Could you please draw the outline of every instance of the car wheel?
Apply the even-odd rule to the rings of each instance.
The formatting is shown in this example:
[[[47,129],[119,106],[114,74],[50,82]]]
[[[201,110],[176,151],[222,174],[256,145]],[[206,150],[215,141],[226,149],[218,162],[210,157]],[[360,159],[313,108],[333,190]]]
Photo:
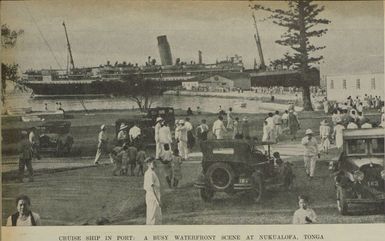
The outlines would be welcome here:
[[[340,187],[338,185],[337,190],[337,208],[340,214],[345,215],[349,214],[348,213],[348,206],[346,200],[346,196],[344,190]]]
[[[253,189],[251,195],[253,201],[257,203],[258,202],[261,200],[264,190],[263,180],[260,174],[255,173],[255,174],[252,175],[253,187]]]
[[[208,178],[208,182],[212,189],[221,190],[225,190],[229,188],[232,184],[234,179],[234,174],[233,169],[229,164],[219,162],[212,165],[207,169],[206,176]]]
[[[214,195],[214,191],[210,189],[204,188],[205,189],[200,189],[200,195],[203,201],[208,202],[210,202],[212,199]]]

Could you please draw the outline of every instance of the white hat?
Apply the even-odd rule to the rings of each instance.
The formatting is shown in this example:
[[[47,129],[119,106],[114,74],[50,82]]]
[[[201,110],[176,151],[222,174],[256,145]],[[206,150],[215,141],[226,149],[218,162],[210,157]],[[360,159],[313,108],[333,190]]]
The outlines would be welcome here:
[[[103,125],[101,125],[100,129],[103,130],[104,130],[106,126],[105,125],[104,123]]]
[[[129,127],[124,123],[123,122],[120,126],[120,130],[124,130],[125,129]]]
[[[243,121],[248,121],[248,119],[249,118],[245,117],[244,116]]]
[[[307,129],[305,132],[305,135],[313,134],[313,131],[311,129]]]
[[[156,120],[156,122],[159,122],[160,121],[164,119],[161,117],[157,117]]]
[[[185,122],[182,118],[180,121],[179,119],[179,124],[184,124]]]

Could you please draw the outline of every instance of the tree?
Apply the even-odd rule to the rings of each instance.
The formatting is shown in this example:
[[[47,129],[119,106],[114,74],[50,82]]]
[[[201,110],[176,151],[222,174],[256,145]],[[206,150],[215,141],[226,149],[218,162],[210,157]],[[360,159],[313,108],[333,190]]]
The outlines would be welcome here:
[[[150,108],[152,104],[155,96],[160,94],[162,90],[161,91],[161,86],[159,81],[144,78],[141,76],[135,77],[131,77],[125,81],[130,81],[132,84],[130,88],[132,88],[131,90],[127,90],[128,95],[129,96],[127,97],[136,102],[138,106],[141,111],[145,111]]]
[[[18,71],[18,65],[14,63],[8,64],[10,63],[3,63],[2,61],[1,66],[1,100],[4,105],[5,103],[5,96],[6,92],[7,80],[15,83],[19,80]],[[23,35],[23,30],[17,30],[19,31],[11,30],[6,24],[2,24],[1,27],[1,47],[5,49],[9,49],[15,47],[18,38],[22,33]],[[21,88],[20,84],[15,87]]]
[[[276,43],[285,46],[290,47],[293,52],[285,54],[282,59],[274,61],[278,64],[299,70],[300,74],[300,81],[302,89],[304,111],[305,110],[313,111],[310,95],[309,85],[309,71],[312,64],[318,63],[323,59],[323,55],[317,56],[314,55],[317,51],[325,48],[325,46],[316,46],[309,42],[311,38],[320,37],[327,32],[327,28],[318,29],[314,28],[322,24],[328,25],[330,21],[322,18],[318,18],[318,15],[324,10],[324,6],[319,6],[312,0],[288,0],[288,10],[278,9],[274,9],[257,4],[251,7],[256,10],[261,10],[269,12],[271,14],[269,18],[275,24],[283,27],[287,29],[286,31]]]

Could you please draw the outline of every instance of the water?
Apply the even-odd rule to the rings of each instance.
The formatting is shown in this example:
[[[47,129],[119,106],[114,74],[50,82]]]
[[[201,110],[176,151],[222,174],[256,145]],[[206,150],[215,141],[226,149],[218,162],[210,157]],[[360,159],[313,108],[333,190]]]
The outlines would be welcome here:
[[[186,110],[190,106],[194,113],[199,106],[202,112],[206,112],[217,113],[220,105],[223,110],[227,111],[229,107],[232,107],[234,113],[256,113],[272,111],[274,109],[282,110],[286,108],[286,105],[278,105],[270,103],[262,103],[262,101],[241,99],[229,99],[214,97],[184,96],[177,96],[166,95],[154,97],[152,107],[163,106],[171,106],[176,109],[181,109]],[[82,104],[82,100],[87,110],[104,109],[113,109],[117,110],[122,109],[128,109],[137,108],[137,104],[132,100],[126,97],[113,97],[85,98],[81,97],[77,98],[51,98],[47,99],[39,98],[30,98],[29,94],[24,94],[20,93],[11,95],[7,98],[8,106],[15,108],[19,108],[32,107],[33,111],[45,111],[45,103],[47,103],[48,110],[56,110],[56,102],[60,102],[63,109],[68,111],[73,110],[85,110]],[[246,108],[241,108],[241,103],[246,103]]]

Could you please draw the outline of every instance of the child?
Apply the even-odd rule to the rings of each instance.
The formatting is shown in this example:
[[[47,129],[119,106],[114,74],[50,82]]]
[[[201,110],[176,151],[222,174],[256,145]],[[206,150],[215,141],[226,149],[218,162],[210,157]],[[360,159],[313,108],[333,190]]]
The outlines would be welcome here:
[[[171,165],[172,157],[172,153],[170,149],[170,145],[169,144],[165,144],[164,147],[164,151],[162,152],[161,161],[164,165],[164,170],[166,178],[166,180],[170,188],[172,187],[171,183],[172,175],[172,169]]]
[[[129,160],[128,149],[128,145],[126,144],[124,144],[120,152],[116,155],[116,159],[114,160],[118,160],[116,163],[117,166],[115,172],[115,174],[117,170],[120,169],[120,173],[123,175],[127,174],[128,164]],[[121,164],[121,168],[119,168],[120,166]]]
[[[308,208],[308,205],[309,201],[307,197],[303,195],[301,195],[298,197],[299,203],[298,201],[299,209],[295,211],[293,218],[293,224],[309,224],[316,223],[316,215],[314,211],[310,208]]]
[[[321,141],[320,146],[321,144],[321,148],[327,155],[330,144],[329,135],[331,130],[329,126],[328,125],[327,120],[323,120],[320,124],[320,137]]]
[[[133,146],[129,146],[127,149],[128,156],[130,168],[130,176],[134,176],[134,170],[136,165],[137,149],[137,148]]]
[[[177,187],[180,180],[181,180],[182,176],[181,169],[182,159],[179,155],[179,153],[178,149],[174,149],[174,150],[171,163],[172,171],[171,187]]]
[[[136,176],[141,176],[139,175],[140,173],[142,177],[144,174],[143,166],[144,162],[144,161],[146,158],[146,154],[144,150],[142,149],[144,148],[139,148],[139,150],[137,154],[136,159],[137,169]]]

